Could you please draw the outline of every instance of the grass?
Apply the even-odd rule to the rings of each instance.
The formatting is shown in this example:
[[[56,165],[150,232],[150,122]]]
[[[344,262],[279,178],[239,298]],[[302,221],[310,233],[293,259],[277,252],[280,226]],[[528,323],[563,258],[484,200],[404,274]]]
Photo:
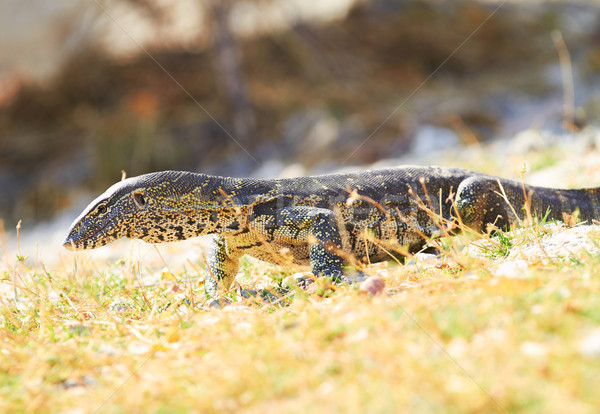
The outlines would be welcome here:
[[[144,268],[133,258],[104,262],[84,253],[69,257],[71,261],[50,272],[22,257],[12,259],[1,274],[0,323],[0,412],[152,412],[316,412],[385,413],[396,412],[521,412],[525,413],[594,412],[600,404],[597,381],[600,370],[600,353],[582,352],[582,344],[600,324],[600,256],[592,253],[550,263],[533,263],[518,278],[494,276],[494,267],[505,255],[448,258],[443,265],[408,265],[380,264],[369,267],[370,274],[384,277],[385,293],[371,297],[356,286],[338,286],[325,297],[300,290],[278,304],[257,303],[230,295],[236,302],[222,310],[207,307],[201,280],[185,281],[198,275],[199,263],[172,273],[160,268]],[[250,288],[280,280],[295,271],[246,260],[241,284]],[[505,248],[540,236],[532,226],[529,238],[505,232],[500,244]]]
[[[373,297],[356,286],[331,286],[319,282],[319,289],[298,290],[276,303],[258,303],[231,292],[227,298],[234,303],[220,310],[209,306],[202,284],[203,268],[197,250],[181,244],[161,246],[149,257],[128,243],[119,251],[117,243],[102,249],[118,249],[117,259],[103,259],[99,250],[88,253],[64,253],[61,264],[52,268],[22,254],[5,257],[0,267],[0,412],[51,413],[184,413],[272,412],[423,413],[595,413],[600,405],[600,395],[597,391],[600,361],[600,230],[586,234],[593,248],[555,252],[542,249],[542,242],[563,230],[546,224],[543,216],[538,223],[475,241],[473,234],[441,240],[446,259],[416,260],[403,266],[392,263],[371,265],[366,271],[385,280],[385,290]],[[297,269],[277,267],[244,258],[237,280],[245,289],[280,288]],[[597,168],[597,161],[576,155],[572,161],[582,165],[584,186]],[[541,256],[517,254],[537,245],[544,252]],[[191,259],[178,266],[172,264],[183,255]],[[463,250],[467,242],[481,247]],[[510,165],[522,165],[518,160],[506,159]]]

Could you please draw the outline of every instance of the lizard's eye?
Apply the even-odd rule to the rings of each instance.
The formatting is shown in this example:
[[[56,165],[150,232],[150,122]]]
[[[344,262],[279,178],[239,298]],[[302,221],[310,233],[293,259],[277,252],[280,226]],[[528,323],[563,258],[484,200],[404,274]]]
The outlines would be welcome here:
[[[104,204],[99,204],[96,209],[99,214],[105,214],[108,210],[107,206]]]
[[[141,192],[137,191],[133,193],[133,198],[136,205],[140,208],[144,208],[146,205],[147,201],[145,197]]]

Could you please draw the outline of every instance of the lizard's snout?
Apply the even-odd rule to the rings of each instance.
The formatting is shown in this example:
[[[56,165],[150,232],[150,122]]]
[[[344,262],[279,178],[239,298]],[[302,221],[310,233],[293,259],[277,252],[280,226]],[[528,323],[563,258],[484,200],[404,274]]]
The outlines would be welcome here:
[[[67,238],[63,243],[63,247],[69,250],[75,250],[74,244],[70,238]]]
[[[63,247],[69,250],[77,250],[76,240],[73,234],[74,233],[70,233],[65,239],[63,242]]]
[[[77,250],[77,242],[79,239],[78,235],[81,227],[81,223],[79,221],[79,223],[72,225],[67,236],[63,242],[63,247],[69,250]]]

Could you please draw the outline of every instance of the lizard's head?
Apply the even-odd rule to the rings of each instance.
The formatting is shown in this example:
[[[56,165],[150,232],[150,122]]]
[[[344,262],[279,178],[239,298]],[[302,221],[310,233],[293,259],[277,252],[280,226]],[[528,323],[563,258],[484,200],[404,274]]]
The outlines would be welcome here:
[[[212,197],[206,193],[213,191],[202,184],[207,182],[204,175],[173,171],[164,171],[129,178],[115,184],[93,201],[88,206],[73,223],[63,244],[67,249],[74,250],[93,249],[107,244],[122,237],[138,238],[150,243],[155,243],[180,240],[201,235],[207,232],[207,221],[205,216],[210,215]]]

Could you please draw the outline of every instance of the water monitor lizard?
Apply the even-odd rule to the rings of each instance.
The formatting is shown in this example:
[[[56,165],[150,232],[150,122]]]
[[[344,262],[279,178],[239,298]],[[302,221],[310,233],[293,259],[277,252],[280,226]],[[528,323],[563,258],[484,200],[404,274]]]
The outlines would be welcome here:
[[[404,166],[367,171],[283,179],[228,178],[180,171],[164,171],[129,178],[115,184],[91,203],[73,223],[64,244],[67,249],[93,249],[122,237],[138,238],[150,243],[175,241],[208,234],[215,234],[207,256],[206,290],[214,297],[219,285],[228,289],[237,273],[239,258],[245,254],[270,262],[279,263],[289,260],[301,265],[310,265],[312,273],[338,279],[343,277],[342,266],[351,256],[366,263],[388,260],[399,253],[397,247],[403,246],[410,252],[421,251],[428,238],[441,235],[446,225],[432,211],[449,221],[458,216],[469,227],[482,233],[490,222],[502,229],[523,218],[526,196],[529,201],[532,214],[562,220],[564,214],[578,210],[580,219],[590,222],[600,217],[600,188],[565,190],[528,186],[518,182],[456,168]]]

